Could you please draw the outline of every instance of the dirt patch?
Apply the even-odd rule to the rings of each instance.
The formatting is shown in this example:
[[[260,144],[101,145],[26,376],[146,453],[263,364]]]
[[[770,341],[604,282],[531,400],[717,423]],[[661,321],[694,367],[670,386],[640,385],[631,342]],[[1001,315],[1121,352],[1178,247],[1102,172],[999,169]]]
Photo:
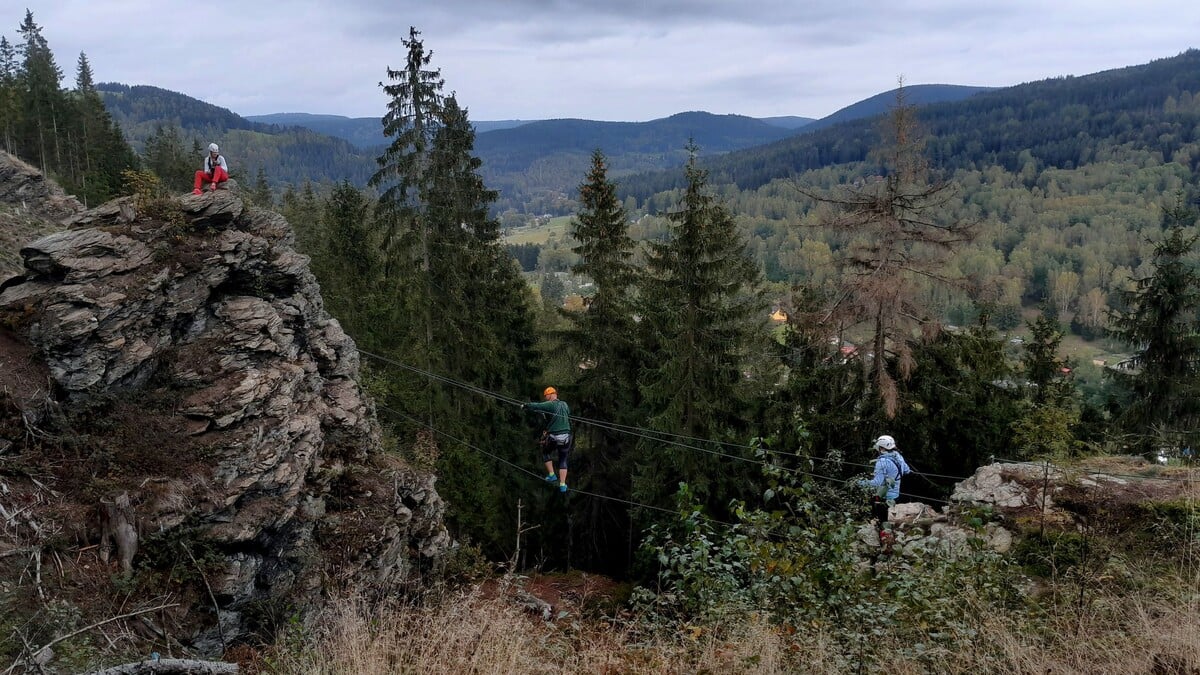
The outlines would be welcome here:
[[[44,398],[50,390],[50,376],[48,367],[36,354],[33,348],[21,340],[8,329],[0,326],[0,392],[6,392],[19,407],[23,408],[33,402]]]
[[[611,615],[620,610],[628,600],[633,585],[626,582],[620,582],[604,576],[577,571],[572,572],[524,575],[515,575],[507,579],[490,579],[480,586],[480,594],[487,599],[506,597],[515,604],[524,604],[527,594],[550,605],[555,616],[564,611],[567,615],[597,617]],[[531,617],[541,620],[532,613]]]

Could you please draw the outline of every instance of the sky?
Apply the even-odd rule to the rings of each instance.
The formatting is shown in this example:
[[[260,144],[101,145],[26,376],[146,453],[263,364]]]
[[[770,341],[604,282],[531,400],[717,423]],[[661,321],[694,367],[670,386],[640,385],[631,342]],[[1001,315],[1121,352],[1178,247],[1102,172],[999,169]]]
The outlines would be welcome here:
[[[86,52],[97,81],[152,85],[178,91],[244,115],[293,111],[379,118],[388,102],[379,85],[388,67],[403,68],[409,26],[416,27],[447,85],[474,120],[574,118],[641,121],[693,110],[761,117],[791,115],[818,118],[904,82],[1000,86],[1065,75],[1081,75],[1171,56],[1200,45],[1200,3],[1195,0],[1002,0],[422,0],[249,0],[245,2],[158,0],[0,0],[0,34],[14,41],[26,8],[32,10],[70,84],[79,52]]]

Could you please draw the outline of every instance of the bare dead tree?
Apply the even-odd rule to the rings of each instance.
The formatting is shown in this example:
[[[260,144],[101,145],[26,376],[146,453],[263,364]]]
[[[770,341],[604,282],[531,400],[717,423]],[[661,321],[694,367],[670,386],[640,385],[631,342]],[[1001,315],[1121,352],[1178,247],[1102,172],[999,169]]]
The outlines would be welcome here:
[[[882,124],[881,142],[871,155],[883,174],[830,190],[818,190],[797,184],[800,193],[830,208],[819,225],[840,235],[845,243],[837,259],[842,285],[821,321],[829,325],[869,325],[871,332],[872,354],[863,355],[864,374],[873,385],[889,418],[897,414],[897,380],[907,379],[915,366],[911,349],[916,336],[936,334],[937,323],[919,299],[922,285],[935,284],[963,285],[963,281],[944,274],[947,261],[959,247],[975,238],[975,224],[944,220],[940,217],[956,191],[951,183],[932,177],[924,154],[925,140],[917,123],[914,107],[905,102],[904,89],[899,87],[894,108]]]

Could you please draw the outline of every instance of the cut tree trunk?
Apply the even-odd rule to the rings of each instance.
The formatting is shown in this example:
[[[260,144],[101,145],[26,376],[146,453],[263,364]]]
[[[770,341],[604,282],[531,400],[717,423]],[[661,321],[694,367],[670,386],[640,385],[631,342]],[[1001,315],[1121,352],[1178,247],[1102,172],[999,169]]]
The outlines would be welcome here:
[[[234,663],[180,659],[162,659],[158,660],[150,660],[116,666],[93,672],[89,675],[146,675],[150,674],[161,675],[235,675],[240,672],[238,664]]]

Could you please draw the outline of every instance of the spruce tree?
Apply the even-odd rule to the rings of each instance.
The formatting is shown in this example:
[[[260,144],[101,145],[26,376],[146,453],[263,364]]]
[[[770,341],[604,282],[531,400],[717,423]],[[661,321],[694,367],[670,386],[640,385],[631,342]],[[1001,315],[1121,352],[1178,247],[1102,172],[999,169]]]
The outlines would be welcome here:
[[[137,167],[138,161],[119,128],[111,117],[94,85],[92,71],[86,55],[81,52],[77,63],[76,88],[70,100],[70,125],[66,132],[70,156],[68,166],[61,169],[66,175],[66,185],[87,203],[98,203],[118,194],[122,187],[122,171]]]
[[[152,136],[145,142],[144,157],[145,166],[159,176],[164,186],[173,191],[182,192],[191,188],[195,168],[191,153],[185,148],[181,130],[173,125],[160,125],[156,126]]]
[[[428,183],[430,155],[443,113],[442,79],[439,70],[429,70],[432,54],[426,51],[416,28],[410,27],[409,38],[401,40],[407,51],[405,68],[401,70],[386,69],[390,84],[379,84],[390,98],[382,121],[384,135],[393,140],[377,160],[379,168],[369,181],[370,186],[381,189],[376,207],[375,222],[381,232],[379,240],[382,251],[383,275],[410,317],[417,317],[416,331],[405,331],[393,340],[393,349],[427,370],[432,370],[437,362],[433,330],[435,300],[431,264],[430,224],[423,199],[431,194]],[[418,380],[422,392],[411,394],[424,400],[420,415],[428,425],[433,423],[437,394],[430,379]]]
[[[572,272],[593,283],[593,293],[586,299],[583,311],[563,313],[571,324],[560,336],[567,365],[577,376],[573,389],[579,403],[574,408],[580,416],[626,424],[643,422],[637,376],[642,361],[635,337],[636,328],[632,293],[636,275],[632,262],[635,245],[628,233],[627,215],[616,195],[616,184],[609,179],[607,161],[602,151],[595,150],[590,169],[579,189],[580,210],[572,221],[572,237],[577,243],[572,250],[580,257]],[[624,499],[630,498],[632,473],[630,436],[595,426],[577,425],[578,470],[583,488]],[[619,571],[627,564],[628,517],[620,504],[597,501],[589,506],[579,548],[582,557],[603,569]]]
[[[387,112],[382,119],[384,135],[393,140],[377,160],[379,168],[369,181],[370,186],[382,189],[378,202],[378,216],[384,228],[382,242],[387,266],[385,272],[391,275],[409,253],[400,239],[414,235],[421,244],[419,251],[422,271],[429,271],[428,231],[422,220],[419,199],[433,137],[436,132],[442,109],[442,88],[444,83],[439,70],[428,70],[433,52],[426,52],[417,30],[411,26],[409,36],[401,42],[408,49],[404,70],[386,69],[390,84],[379,83],[390,98]]]
[[[0,36],[0,120],[4,120],[0,128],[0,141],[2,149],[11,153],[17,152],[16,144],[14,135],[19,124],[19,117],[21,113],[21,101],[18,80],[18,64],[16,50],[6,37]]]
[[[62,73],[56,64],[52,53],[41,31],[41,27],[35,22],[31,11],[27,10],[25,18],[18,30],[21,36],[20,54],[22,61],[19,71],[19,81],[23,94],[22,98],[21,125],[18,131],[18,154],[33,161],[45,172],[56,171],[61,167],[61,147],[59,143],[59,126],[63,124],[66,102],[60,87]]]
[[[255,174],[254,182],[249,193],[251,201],[257,206],[261,208],[270,209],[274,207],[273,195],[269,184],[267,180],[264,168],[260,166]]]
[[[639,312],[644,345],[653,360],[645,367],[641,380],[642,408],[650,428],[658,431],[720,441],[747,441],[746,411],[750,409],[751,386],[744,369],[765,334],[765,306],[759,289],[760,279],[757,267],[745,254],[746,244],[727,209],[708,190],[706,173],[697,166],[694,146],[686,170],[687,183],[677,210],[669,215],[671,229],[668,241],[650,243],[645,274],[639,288]],[[746,475],[744,464],[656,441],[646,441],[640,454],[635,496],[665,506],[678,481],[690,483],[695,494],[720,509],[745,485],[736,483]]]
[[[344,329],[365,347],[373,348],[379,341],[378,332],[388,330],[386,323],[380,321],[380,306],[387,303],[380,296],[380,254],[371,223],[371,201],[355,187],[344,181],[335,186],[321,207],[319,225],[311,231],[322,239],[312,247],[313,270],[321,283],[323,297],[331,314],[339,319]]]
[[[1047,307],[1034,322],[1027,324],[1031,336],[1025,344],[1022,359],[1025,378],[1029,386],[1029,394],[1023,405],[1022,416],[1011,423],[1013,454],[1024,458],[1068,455],[1075,448],[1074,427],[1078,424],[1080,416],[1078,407],[1073,399],[1074,390],[1066,378],[1069,363],[1057,356],[1063,335],[1058,321]]]
[[[415,29],[410,29],[405,70],[387,70],[392,83],[383,87],[390,98],[383,131],[393,140],[378,162],[380,168],[369,182],[381,190],[375,211],[375,233],[371,238],[380,246],[379,292],[374,296],[389,319],[380,321],[381,328],[367,333],[366,347],[434,374],[429,376],[390,371],[387,404],[422,422],[404,426],[405,431],[421,435],[425,424],[514,460],[528,461],[530,445],[517,410],[479,399],[447,385],[439,378],[471,383],[493,391],[528,392],[532,385],[534,332],[527,288],[515,265],[499,244],[499,224],[489,213],[498,193],[485,187],[479,172],[482,163],[474,154],[474,132],[466,112],[453,97],[442,97],[443,82]],[[443,493],[454,507],[449,517],[465,532],[498,554],[505,539],[498,535],[516,503],[505,498],[523,477],[498,480],[493,460],[460,445],[435,436]]]
[[[816,457],[837,457],[846,451],[849,439],[856,439],[858,445],[864,445],[866,440],[855,437],[872,433],[857,416],[857,410],[846,402],[860,400],[865,394],[858,359],[862,357],[838,332],[827,325],[828,292],[814,284],[801,284],[793,290],[787,322],[782,337],[781,361],[786,370],[786,384],[771,402],[773,425],[768,430],[783,447],[805,448]]]
[[[1195,430],[1200,419],[1200,281],[1200,274],[1191,258],[1198,236],[1188,232],[1196,220],[1196,213],[1180,199],[1174,206],[1164,209],[1165,234],[1154,247],[1151,275],[1135,280],[1135,288],[1122,294],[1127,311],[1117,314],[1110,334],[1134,348],[1131,372],[1113,374],[1129,398],[1118,420],[1131,439],[1131,445],[1140,451],[1151,451],[1162,445],[1196,444]]]
[[[85,53],[81,51],[77,61],[76,84],[76,91],[80,93],[95,93],[94,79],[90,64]]]
[[[1030,331],[1030,339],[1025,343],[1022,358],[1025,378],[1031,386],[1031,398],[1034,404],[1059,403],[1069,392],[1069,388],[1062,386],[1063,369],[1067,367],[1067,362],[1058,356],[1058,351],[1063,335],[1056,320],[1043,311],[1033,323],[1026,323]]]
[[[3,147],[36,165],[88,205],[112,198],[121,190],[121,172],[137,166],[136,156],[107,112],[95,88],[92,70],[85,54],[80,54],[77,64],[76,90],[69,92],[61,88],[62,75],[48,44],[31,12],[27,11],[19,30],[21,38],[16,48],[5,39],[0,39],[0,116]]]
[[[532,386],[535,373],[533,344],[535,337],[528,288],[499,241],[500,223],[489,213],[498,193],[487,188],[480,174],[481,162],[474,154],[475,133],[466,112],[453,96],[445,97],[435,133],[432,137],[419,198],[427,233],[424,249],[429,253],[428,285],[430,302],[439,317],[429,328],[433,338],[427,351],[432,371],[494,391],[527,392]],[[453,518],[476,538],[494,547],[504,542],[495,535],[514,516],[515,502],[505,496],[524,491],[526,478],[506,470],[498,481],[494,461],[460,445],[443,443],[440,467],[446,492],[458,501]],[[462,391],[437,388],[434,418],[439,429],[473,441],[514,462],[528,462],[530,450],[527,428],[513,408],[477,398],[465,399]]]

